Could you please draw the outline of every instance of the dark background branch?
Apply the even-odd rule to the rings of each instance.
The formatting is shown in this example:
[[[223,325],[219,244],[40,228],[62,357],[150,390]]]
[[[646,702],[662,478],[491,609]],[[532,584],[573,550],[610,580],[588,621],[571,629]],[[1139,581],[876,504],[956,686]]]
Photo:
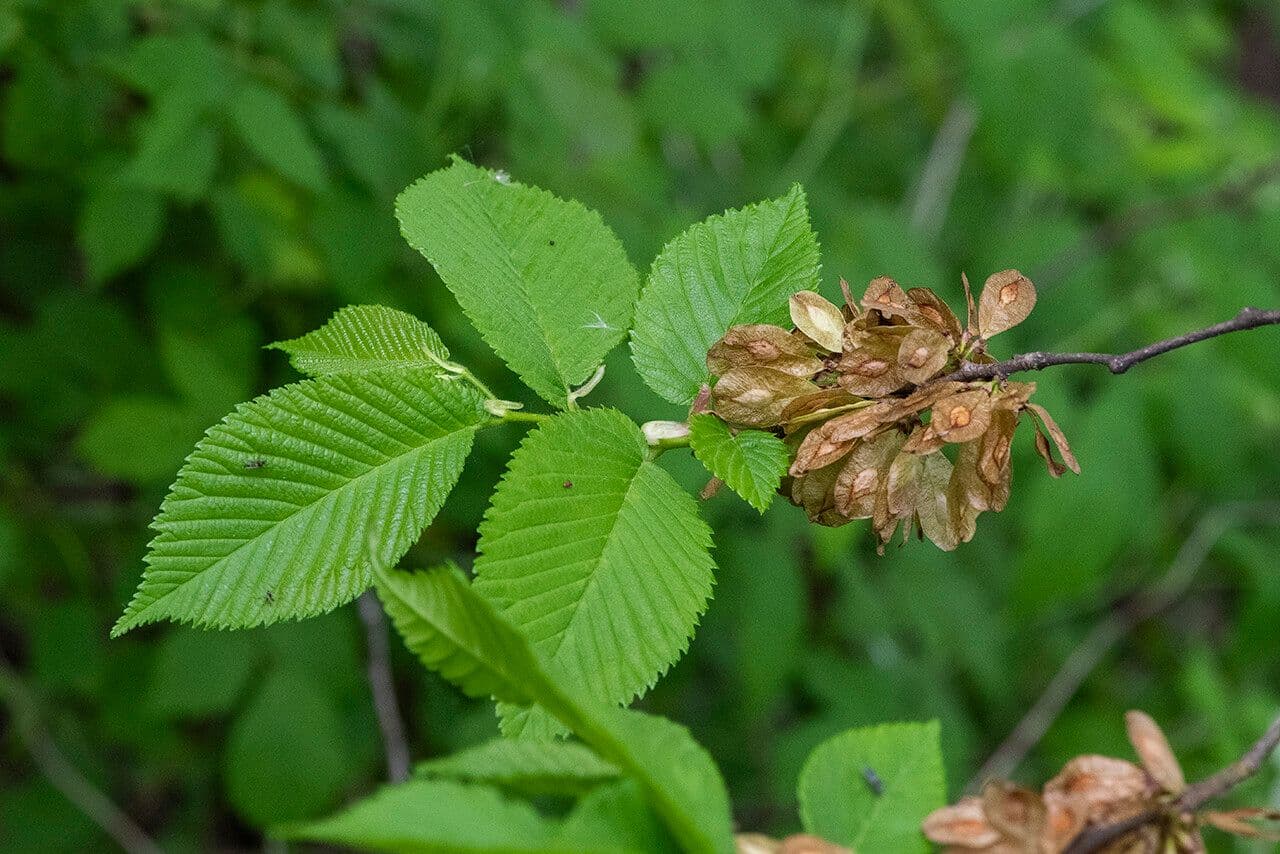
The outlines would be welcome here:
[[[1114,374],[1124,373],[1135,365],[1169,351],[1221,335],[1280,323],[1280,310],[1266,310],[1249,307],[1241,310],[1234,318],[1208,327],[1154,343],[1128,353],[1110,354],[1086,352],[1064,353],[1030,352],[1001,362],[986,364],[965,363],[957,370],[941,378],[944,381],[968,381],[1004,377],[1017,373],[1067,364],[1097,364],[1105,366]]]

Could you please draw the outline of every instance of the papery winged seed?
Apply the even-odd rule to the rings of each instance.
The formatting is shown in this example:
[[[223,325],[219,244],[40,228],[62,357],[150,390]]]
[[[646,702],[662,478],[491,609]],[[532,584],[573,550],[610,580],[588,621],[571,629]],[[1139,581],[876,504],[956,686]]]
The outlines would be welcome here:
[[[960,443],[972,441],[986,432],[991,420],[992,410],[990,393],[982,388],[969,391],[962,392],[940,400],[933,405],[930,422],[937,435],[944,441],[950,443]]]
[[[833,487],[842,465],[838,462],[824,468],[818,469],[795,478],[792,482],[790,492],[792,503],[804,509],[810,521],[830,527],[837,527],[851,521],[846,517],[841,515],[834,505]]]
[[[990,825],[1007,839],[1021,842],[1025,849],[1034,850],[1043,830],[1045,819],[1045,809],[1043,801],[1038,793],[1003,780],[993,780],[984,787],[982,794],[983,811]]]
[[[898,364],[898,354],[908,327],[877,327],[853,336],[846,336],[845,349],[839,364],[840,375],[839,384],[853,394],[865,397],[881,397],[896,391],[909,383],[901,374]]]
[[[1083,755],[1070,760],[1059,774],[1046,783],[1042,794],[1046,809],[1046,836],[1054,843],[1063,846],[1087,823],[1099,823],[1116,821],[1138,813],[1149,805],[1152,794],[1146,773],[1140,768],[1126,761],[1098,755]]]
[[[810,346],[782,328],[766,324],[732,326],[722,338],[711,347],[706,360],[708,371],[715,376],[722,376],[730,369],[748,367],[767,367],[773,370],[799,377],[810,377],[822,369],[822,363],[814,354]]]
[[[781,415],[781,419],[785,424],[801,417],[859,402],[861,398],[856,397],[845,390],[838,388],[823,389],[794,399],[785,407]]]
[[[1045,408],[1037,404],[1028,403],[1027,406],[1043,423],[1068,468],[1076,474],[1082,472],[1079,464],[1070,447],[1065,435]]]
[[[1020,323],[1029,315],[1036,302],[1036,291],[1032,282],[1016,270],[1006,270],[994,274],[986,280],[979,302],[978,329],[981,336],[987,339]]]
[[[946,363],[949,351],[949,342],[945,335],[935,330],[918,328],[913,330],[903,338],[898,354],[898,367],[902,377],[912,383],[920,384],[936,375]]]
[[[836,509],[846,518],[869,518],[873,515],[877,496],[884,491],[890,464],[902,446],[904,437],[900,431],[891,430],[865,441],[858,443],[842,466],[833,486],[833,496]]]
[[[979,850],[995,845],[1000,839],[1000,834],[987,820],[981,799],[974,797],[965,797],[955,804],[935,810],[922,821],[922,831],[929,840],[937,844]]]
[[[817,344],[827,350],[836,353],[841,351],[845,321],[840,309],[817,293],[812,291],[801,291],[792,295],[789,302],[791,318],[797,329]]]
[[[922,457],[905,452],[900,452],[890,466],[886,482],[886,497],[889,511],[898,517],[913,514],[917,506],[921,487],[920,478],[923,468]]]
[[[914,429],[903,447],[903,451],[918,455],[931,454],[937,451],[943,446],[944,442],[933,430],[932,425],[922,424]]]
[[[951,480],[948,485],[948,499],[952,525],[960,542],[969,542],[976,533],[976,523],[978,515],[989,506],[987,486],[981,482],[976,470],[977,451],[976,442],[961,445],[953,468]]]
[[[1164,791],[1176,795],[1180,794],[1186,786],[1185,776],[1162,729],[1148,714],[1137,710],[1129,710],[1125,716],[1127,735],[1144,768]]]
[[[890,424],[898,420],[890,415],[895,407],[892,401],[879,401],[868,407],[834,417],[823,425],[826,435],[834,441],[847,441],[864,437],[870,434],[886,424]]]
[[[1037,425],[1035,433],[1035,450],[1045,463],[1047,470],[1052,477],[1059,478],[1068,469],[1055,459],[1050,448],[1049,441]]]
[[[908,298],[905,292],[892,277],[882,276],[871,280],[864,294],[862,304],[864,308],[877,310],[885,314],[905,315],[909,311],[913,309],[913,305]]]
[[[949,459],[940,452],[921,456],[922,463],[917,494],[916,516],[923,534],[939,548],[945,551],[955,550],[960,540],[953,524],[948,504],[948,490],[953,467]]]
[[[771,427],[779,423],[782,411],[793,399],[816,392],[817,387],[807,380],[767,368],[747,367],[730,369],[717,382],[712,393],[713,410],[724,420],[739,425],[755,427]]]
[[[920,319],[944,334],[954,343],[959,343],[962,331],[959,321],[948,305],[929,288],[911,288],[906,291],[908,297],[915,305]]]
[[[841,459],[852,450],[855,440],[836,441],[832,439],[826,430],[824,424],[810,431],[803,439],[797,451],[795,459],[789,468],[789,474],[794,477],[831,465]]]

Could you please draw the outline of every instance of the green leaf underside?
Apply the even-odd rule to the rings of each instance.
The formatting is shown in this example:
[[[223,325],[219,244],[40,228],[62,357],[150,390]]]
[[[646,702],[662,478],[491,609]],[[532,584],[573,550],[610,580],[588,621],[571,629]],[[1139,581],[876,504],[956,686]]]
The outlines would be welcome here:
[[[598,704],[551,665],[539,661],[525,636],[469,585],[456,569],[444,567],[417,574],[378,569],[378,590],[400,634],[428,668],[438,671],[472,697],[488,692],[497,699],[518,704],[540,703],[603,758],[640,783],[656,812],[685,849],[697,852],[731,852],[733,843],[728,800],[721,777],[712,760],[679,724],[631,711]]]
[[[555,844],[557,825],[539,815],[530,805],[506,798],[489,787],[438,780],[415,780],[385,788],[330,818],[282,827],[274,832],[279,837],[380,851],[430,854],[567,851],[575,848]]]
[[[448,756],[419,763],[415,770],[419,776],[436,777],[491,784],[531,794],[580,794],[604,782],[617,779],[619,771],[582,744],[558,740],[538,741],[527,739],[495,739]]]
[[[653,391],[673,403],[689,404],[707,380],[706,351],[733,325],[756,323],[788,324],[788,296],[802,289],[817,290],[820,264],[818,242],[810,226],[804,191],[796,184],[786,196],[712,217],[693,226],[667,244],[655,260],[636,309],[635,327],[631,337],[632,358],[642,378]]]
[[[320,614],[351,600],[370,584],[372,566],[395,563],[439,510],[460,473],[477,425],[485,419],[478,394],[459,384],[442,382],[427,370],[321,377],[289,385],[242,405],[207,433],[185,463],[151,527],[158,533],[149,546],[143,580],[112,634],[166,618],[206,627],[239,628]]]
[[[939,724],[935,721],[927,723],[899,723],[849,730],[822,743],[810,755],[799,777],[798,792],[802,822],[806,831],[859,851],[925,852],[929,849],[920,829],[923,818],[945,802],[945,780],[939,740]],[[882,793],[877,796],[864,776],[869,768],[882,782]]]
[[[714,565],[709,553],[710,535],[692,499],[665,471],[646,458],[647,447],[639,428],[615,410],[594,409],[564,414],[530,432],[514,455],[481,526],[475,586],[529,637],[538,655],[583,688],[590,698],[604,703],[625,704],[647,689],[681,655],[712,592]],[[544,736],[558,733],[545,716],[504,708],[503,733]]]
[[[488,344],[537,393],[555,406],[566,407],[568,389],[584,382],[629,329],[639,285],[637,275],[617,238],[594,211],[536,188],[524,186],[455,157],[452,165],[424,177],[401,193],[395,206],[404,237],[430,261]]]
[[[711,414],[701,414],[690,419],[690,445],[695,456],[710,473],[721,480],[762,514],[769,506],[788,467],[788,451],[785,444],[773,434],[756,430],[742,430],[735,436],[723,421]]]
[[[281,350],[288,354],[295,369],[310,376],[345,373],[360,373],[391,368],[403,370],[433,368],[438,374],[441,370],[428,353],[434,354],[439,360],[448,360],[449,354],[440,338],[429,326],[410,314],[381,306],[349,306],[340,310],[321,328],[297,338],[271,344],[268,348]]]

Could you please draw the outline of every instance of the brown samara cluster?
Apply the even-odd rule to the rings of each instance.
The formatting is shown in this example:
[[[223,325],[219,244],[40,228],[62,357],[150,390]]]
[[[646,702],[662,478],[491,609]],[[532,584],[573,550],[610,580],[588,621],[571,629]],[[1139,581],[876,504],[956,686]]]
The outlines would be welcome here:
[[[976,305],[965,280],[968,313],[964,327],[944,301],[926,287],[905,290],[889,277],[873,279],[859,302],[842,280],[846,304],[842,309],[811,290],[791,297],[792,330],[764,324],[733,326],[709,351],[706,365],[716,380],[709,401],[712,411],[732,426],[779,431],[795,452],[783,491],[816,522],[834,527],[855,519],[871,519],[881,551],[901,524],[904,543],[914,529],[947,551],[972,538],[980,511],[1003,509],[1011,487],[1010,444],[1021,415],[1026,414],[1036,427],[1036,447],[1054,476],[1079,467],[1061,431],[1043,408],[1028,401],[1036,384],[1003,380],[957,381],[947,376],[966,364],[996,362],[986,351],[987,340],[1025,320],[1037,300],[1033,283],[1014,269],[990,276]],[[1050,438],[1063,460],[1054,458]],[[954,445],[953,459],[943,451]]]
[[[1280,812],[1256,808],[1200,812],[1185,809],[1181,799],[1189,791],[1184,774],[1160,726],[1148,715],[1139,711],[1129,711],[1125,718],[1127,733],[1141,764],[1099,755],[1082,755],[1071,760],[1038,793],[1006,781],[988,782],[981,797],[969,797],[930,813],[921,826],[926,838],[940,845],[943,854],[1058,854],[1075,846],[1112,854],[1203,854],[1206,848],[1199,829],[1207,824],[1225,832],[1247,838],[1268,839],[1275,838],[1255,822],[1274,820]],[[1079,837],[1087,833],[1098,834],[1104,827],[1122,831],[1097,840],[1097,845],[1081,846]]]

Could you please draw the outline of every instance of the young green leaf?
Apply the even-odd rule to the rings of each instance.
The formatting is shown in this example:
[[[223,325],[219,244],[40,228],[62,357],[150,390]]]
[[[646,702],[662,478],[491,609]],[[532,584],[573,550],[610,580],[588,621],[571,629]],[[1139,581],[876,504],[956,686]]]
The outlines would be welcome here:
[[[150,545],[143,580],[112,635],[165,618],[211,627],[238,628],[315,615],[351,600],[370,584],[372,566],[395,563],[437,513],[459,475],[477,425],[486,419],[478,394],[460,384],[443,382],[426,370],[325,377],[285,386],[240,407],[208,431],[184,465],[152,526],[157,533]]]
[[[436,360],[448,360],[449,354],[440,338],[429,326],[410,314],[386,307],[373,306],[349,306],[340,310],[321,328],[297,338],[271,344],[268,348],[282,350],[289,355],[291,364],[300,372],[312,376],[342,373],[360,373],[388,368],[403,370],[422,368],[439,370]]]
[[[803,827],[809,832],[859,851],[925,852],[929,849],[919,827],[925,816],[945,803],[945,784],[937,721],[922,724],[900,723],[849,730],[820,744],[810,755],[800,774],[798,793]]]
[[[284,177],[309,190],[320,191],[327,185],[328,178],[322,157],[297,110],[276,90],[254,82],[248,82],[241,85],[228,105],[232,124],[246,146]]]
[[[788,297],[799,290],[817,290],[820,258],[817,241],[809,223],[805,194],[796,184],[786,196],[712,217],[692,227],[667,244],[655,260],[639,302],[631,342],[633,360],[644,381],[657,393],[671,402],[688,405],[708,378],[706,359],[708,349],[733,325],[765,323],[784,326],[788,321]]]
[[[639,279],[614,233],[589,209],[455,158],[451,166],[423,177],[400,194],[395,207],[405,239],[430,261],[489,345],[535,391],[554,406],[567,407],[569,389],[585,382],[630,327]]]
[[[743,430],[734,435],[723,421],[711,414],[699,414],[690,419],[690,443],[693,453],[712,475],[719,478],[762,514],[768,508],[788,467],[789,455],[785,444],[773,434],[755,430]]]
[[[526,794],[580,794],[602,783],[618,779],[619,769],[601,759],[590,749],[579,743],[556,740],[504,739],[491,740],[448,756],[419,763],[415,769],[417,776],[438,777],[496,785]]]
[[[288,825],[276,829],[272,834],[284,839],[302,840],[367,850],[395,852],[479,854],[493,852],[564,852],[567,846],[556,843],[557,824],[539,815],[530,805],[506,798],[490,787],[443,781],[414,780],[385,788],[332,817],[311,822]]]
[[[634,779],[625,779],[598,786],[582,797],[565,819],[562,826],[561,837],[572,844],[580,845],[594,851],[618,850],[648,854],[680,851],[678,847],[650,808],[643,789]]]
[[[668,473],[646,458],[647,446],[637,425],[615,410],[595,409],[564,414],[530,432],[514,456],[480,528],[475,588],[497,605],[506,617],[526,633],[540,656],[581,684],[589,697],[602,703],[625,704],[646,690],[684,650],[711,593],[714,565],[709,553],[710,531],[698,516],[695,502]],[[532,729],[525,713],[504,712],[504,733],[551,734],[535,713]]]
[[[602,705],[585,694],[575,679],[566,676],[559,667],[539,660],[525,636],[467,583],[456,569],[445,567],[413,574],[378,569],[378,589],[400,633],[426,666],[437,671],[474,697],[489,692],[497,699],[518,704],[537,702],[604,758],[638,782],[665,825],[686,850],[697,852],[731,852],[733,845],[729,807],[723,781],[711,758],[680,725],[637,712]]]

